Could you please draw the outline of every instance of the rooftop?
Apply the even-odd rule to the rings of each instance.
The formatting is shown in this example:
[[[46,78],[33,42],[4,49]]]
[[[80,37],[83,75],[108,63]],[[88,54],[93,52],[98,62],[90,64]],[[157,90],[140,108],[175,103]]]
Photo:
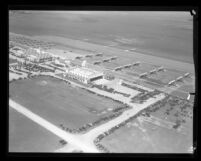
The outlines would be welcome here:
[[[76,67],[72,69],[71,68],[70,72],[73,73],[79,74],[84,76],[87,77],[91,77],[98,76],[104,74],[102,72],[96,71],[95,70],[83,67]]]

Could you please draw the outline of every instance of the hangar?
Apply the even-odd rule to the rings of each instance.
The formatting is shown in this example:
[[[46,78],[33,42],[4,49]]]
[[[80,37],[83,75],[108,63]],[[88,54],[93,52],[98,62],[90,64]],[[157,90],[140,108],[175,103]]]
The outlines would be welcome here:
[[[103,73],[103,72],[96,71],[92,69],[84,67],[73,67],[66,70],[66,72],[67,76],[75,79],[83,83],[87,84],[93,81],[100,79],[102,79],[104,74]]]

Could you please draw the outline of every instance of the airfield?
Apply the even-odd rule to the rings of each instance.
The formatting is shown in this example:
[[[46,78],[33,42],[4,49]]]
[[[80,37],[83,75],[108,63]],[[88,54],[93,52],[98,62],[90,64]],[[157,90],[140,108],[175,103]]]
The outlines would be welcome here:
[[[83,41],[51,36],[34,36],[32,37],[10,33],[12,38],[10,43],[25,49],[31,47],[37,48],[39,47],[57,57],[68,60],[75,66],[79,66],[86,60],[88,68],[96,70],[102,71],[106,74],[113,75],[116,79],[108,80],[94,81],[95,87],[90,87],[86,86],[81,83],[65,77],[63,75],[65,68],[60,67],[54,68],[55,72],[47,72],[41,71],[33,72],[23,68],[19,70],[10,69],[9,76],[9,98],[59,128],[66,128],[71,129],[70,134],[72,135],[89,138],[89,146],[94,148],[93,139],[114,127],[119,127],[110,134],[106,134],[98,142],[111,152],[149,152],[147,153],[156,152],[162,153],[175,152],[188,152],[189,147],[193,144],[192,139],[193,99],[187,100],[188,92],[195,92],[195,81],[194,66],[191,64],[149,55],[139,53],[132,51],[126,51],[109,46],[104,46]],[[190,77],[186,77],[170,86],[167,84],[171,81],[185,74],[190,72]],[[9,59],[9,65],[14,64],[23,58],[16,57],[12,55]],[[141,77],[142,73],[148,73],[152,70],[160,68],[162,66],[164,70]],[[44,62],[36,64],[41,67],[47,67],[52,68],[53,64]],[[143,95],[146,98],[143,103],[130,101],[136,97],[143,100]],[[71,145],[63,146],[63,152],[72,152],[73,148],[65,148]],[[132,64],[137,62],[141,62],[139,64],[126,67],[116,71],[116,68]],[[88,127],[90,124],[104,118],[110,118],[100,122],[93,126]],[[106,91],[99,87],[102,85],[110,89],[114,89],[114,92]],[[87,130],[80,132],[72,129],[78,129],[87,125]],[[151,105],[158,102],[163,105],[158,109],[152,111],[157,105]],[[163,102],[163,99],[169,96],[175,99],[172,103],[171,100]],[[12,147],[12,142],[16,142],[15,134],[10,134],[14,139],[8,144]],[[129,87],[123,86],[121,82],[129,84]],[[180,128],[173,128],[179,123],[181,123]],[[132,113],[135,118],[128,121]],[[119,108],[124,108],[119,112],[114,111]],[[122,121],[126,121],[125,125],[119,125]],[[12,148],[11,151],[18,151],[19,149]],[[29,71],[33,77],[28,77]],[[97,60],[101,63],[94,64]],[[157,90],[156,95],[152,94]],[[56,149],[61,149],[57,145]],[[30,151],[36,151],[31,148]],[[145,96],[148,92],[149,96]],[[25,127],[22,131],[26,131]]]
[[[39,126],[25,116],[21,114],[12,108],[9,108],[9,118],[10,116],[9,123],[9,139],[11,144],[9,144],[9,151],[14,152],[51,152],[56,150],[57,149],[62,147],[62,146],[59,142],[61,139],[59,137],[43,128],[44,127]]]
[[[172,100],[177,99],[171,96],[169,100],[167,100],[164,106],[156,110],[157,106],[154,106],[148,109],[144,112],[139,115],[136,119],[128,123],[122,129],[118,130],[109,136],[104,138],[101,142],[104,146],[111,150],[111,152],[124,153],[122,152],[129,153],[174,153],[188,153],[192,150],[189,148],[193,142],[192,129],[193,124],[192,123],[193,113],[192,111],[193,105],[183,101],[180,106],[175,105]],[[175,126],[176,122],[178,126]]]

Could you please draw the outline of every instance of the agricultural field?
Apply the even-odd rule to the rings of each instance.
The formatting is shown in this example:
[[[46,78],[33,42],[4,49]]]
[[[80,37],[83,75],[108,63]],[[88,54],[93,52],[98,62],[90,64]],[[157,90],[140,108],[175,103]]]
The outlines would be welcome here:
[[[34,78],[30,80],[21,80],[10,83],[9,90],[10,96],[13,100],[22,105],[26,107],[33,112],[39,115],[50,122],[56,125],[63,124],[70,128],[76,128],[80,127],[85,124],[93,122],[99,119],[99,118],[107,116],[113,112],[108,112],[105,114],[100,115],[101,112],[106,110],[110,108],[114,109],[122,106],[122,104],[115,102],[111,99],[100,97],[85,90],[75,87],[70,86],[63,81],[55,78],[44,76],[39,76],[41,77]]]
[[[121,153],[123,152],[128,153],[184,153],[189,153],[190,148],[193,143],[192,132],[193,128],[192,119],[192,107],[193,107],[191,103],[180,100],[178,102],[180,105],[174,103],[175,98],[171,98],[173,99],[157,110],[153,110],[157,107],[151,107],[149,113],[147,110],[125,126],[106,137],[100,143],[107,148],[112,152],[116,152]],[[182,106],[185,104],[186,102],[186,106]]]
[[[58,142],[62,139],[55,135],[39,125],[34,122],[25,116],[19,113],[15,110],[10,107],[9,108],[9,152],[52,152],[62,147],[62,145]]]

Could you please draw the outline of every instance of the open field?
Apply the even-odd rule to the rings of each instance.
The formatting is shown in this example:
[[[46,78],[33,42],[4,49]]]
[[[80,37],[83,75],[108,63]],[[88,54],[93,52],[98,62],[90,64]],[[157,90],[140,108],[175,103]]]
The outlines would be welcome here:
[[[9,108],[9,152],[52,152],[57,149],[62,147],[60,143],[59,142],[60,138],[42,127],[34,122],[30,120],[30,119],[11,108]]]
[[[140,153],[188,153],[189,148],[193,145],[192,133],[193,129],[192,118],[192,104],[186,103],[189,104],[185,107],[183,107],[182,102],[184,103],[186,102],[180,101],[181,105],[173,105],[173,101],[171,104],[167,103],[158,110],[150,111],[147,110],[139,116],[134,120],[115,132],[109,136],[105,137],[100,143],[107,148],[112,152],[117,152],[121,153],[122,152],[131,153],[135,152]],[[149,110],[152,110],[156,107],[154,106]]]
[[[106,115],[110,114],[110,112],[104,115],[97,116],[96,114],[100,113],[108,108],[116,108],[122,105],[113,101],[108,99],[104,99],[96,95],[90,93],[82,89],[69,86],[64,82],[54,78],[42,76],[31,80],[22,80],[11,83],[9,87],[9,92],[12,99],[26,107],[32,111],[37,114],[56,125],[63,124],[70,128],[75,128],[80,127],[84,124],[96,121],[98,119]]]
[[[130,71],[133,71],[136,73],[141,74],[146,72],[150,72],[148,71],[152,70],[158,66],[154,65],[153,65],[145,63],[140,63],[140,65],[139,66],[135,66],[131,68],[130,69]],[[128,70],[129,71],[129,69],[126,70]]]
[[[72,81],[71,85],[61,80],[48,76],[42,76],[31,78],[27,80],[20,80],[9,82],[9,88],[10,106],[22,113],[45,128],[67,141],[87,151],[96,150],[93,140],[100,134],[120,123],[129,117],[137,115],[138,117],[133,120],[103,139],[100,143],[112,152],[167,153],[167,152],[178,153],[183,153],[188,152],[193,141],[192,137],[193,125],[192,121],[193,117],[193,96],[188,102],[186,99],[189,92],[195,92],[193,56],[193,24],[192,17],[189,13],[183,12],[145,12],[130,12],[124,11],[104,12],[100,11],[96,12],[87,11],[82,12],[23,11],[19,12],[9,11],[9,37],[10,43],[18,46],[40,48],[64,57],[68,59],[73,59],[77,56],[84,56],[87,54],[92,54],[103,53],[102,57],[83,58],[79,60],[74,60],[70,62],[74,65],[81,65],[82,61],[85,60],[90,63],[114,56],[118,58],[110,62],[106,62],[95,65],[87,64],[87,67],[99,70],[115,76],[115,79],[109,83],[106,80],[105,85],[116,90],[110,93],[98,88],[91,88],[90,92],[85,89],[77,88]],[[10,116],[9,125],[9,140],[12,145],[10,147],[12,151],[53,151],[60,146],[58,137],[53,137],[46,131],[12,109],[9,109]],[[95,121],[114,113],[112,110],[120,108],[123,104],[109,99],[108,97],[119,100],[133,107],[118,117],[92,129],[83,134],[75,134],[65,135],[67,131],[61,130],[61,123],[65,127],[76,129],[84,125]],[[131,103],[129,98],[138,94],[138,91],[132,90],[120,85],[119,79],[125,80],[139,84],[152,90],[156,89],[165,92],[156,98],[144,104]],[[165,67],[166,71],[153,74],[141,79],[138,75],[161,66]],[[165,86],[171,81],[189,72],[193,78],[185,78],[184,80],[177,82],[175,86]],[[140,65],[114,72],[111,69],[124,65],[133,63],[140,60]],[[15,69],[9,68],[9,80],[22,76],[14,74]],[[47,73],[47,75],[62,76],[61,72],[57,71],[54,73]],[[40,119],[26,111],[26,108],[43,118]],[[157,98],[160,104],[151,105]],[[161,101],[164,97],[168,98],[166,102]],[[15,61],[9,58],[9,64]],[[140,110],[144,110],[139,115],[137,114]],[[50,122],[58,127],[51,126]],[[130,96],[124,94],[128,92]],[[103,94],[105,97],[98,96]],[[184,98],[182,99],[173,96]],[[48,124],[44,119],[50,123]]]
[[[134,127],[125,127],[122,128],[110,136],[106,137],[101,143],[112,152],[123,153],[187,153],[189,148],[192,144],[192,136],[188,136],[175,132],[175,130],[170,130],[163,127],[159,127],[150,123],[144,122],[143,125],[138,125],[140,124],[133,121]],[[135,127],[136,126],[144,126],[142,127]]]
[[[174,90],[176,91],[171,92],[171,95],[180,97],[186,99],[188,97],[188,93],[185,93],[178,90]]]
[[[193,62],[192,55],[192,50],[193,46],[192,43],[193,33],[192,16],[188,12],[174,13],[167,13],[153,12],[153,14],[149,12],[117,12],[113,14],[112,12],[89,12],[89,14],[74,14],[71,12],[40,12],[33,11],[28,14],[19,14],[15,16],[9,16],[9,30],[12,32],[28,35],[48,35],[68,37],[69,38],[83,40],[87,40],[93,43],[101,44],[103,43],[108,45],[118,43],[118,47],[124,46],[128,49],[135,48],[142,50],[148,51],[147,55],[155,55],[188,62]]]
[[[193,85],[185,85],[183,86],[182,86],[178,89],[188,92],[194,92],[195,90],[195,86]]]
[[[56,57],[56,55],[67,59],[73,59],[77,56],[82,56],[82,54],[79,54],[74,52],[70,52],[65,50],[57,49],[50,49],[46,50],[46,51],[51,53],[55,55]]]
[[[184,75],[186,73],[183,71],[184,72],[180,71],[174,71],[170,69],[168,69],[164,72],[158,72],[157,74],[153,74],[149,76],[149,78],[155,80],[159,80],[165,84],[169,83],[168,82],[173,80],[180,76]]]

